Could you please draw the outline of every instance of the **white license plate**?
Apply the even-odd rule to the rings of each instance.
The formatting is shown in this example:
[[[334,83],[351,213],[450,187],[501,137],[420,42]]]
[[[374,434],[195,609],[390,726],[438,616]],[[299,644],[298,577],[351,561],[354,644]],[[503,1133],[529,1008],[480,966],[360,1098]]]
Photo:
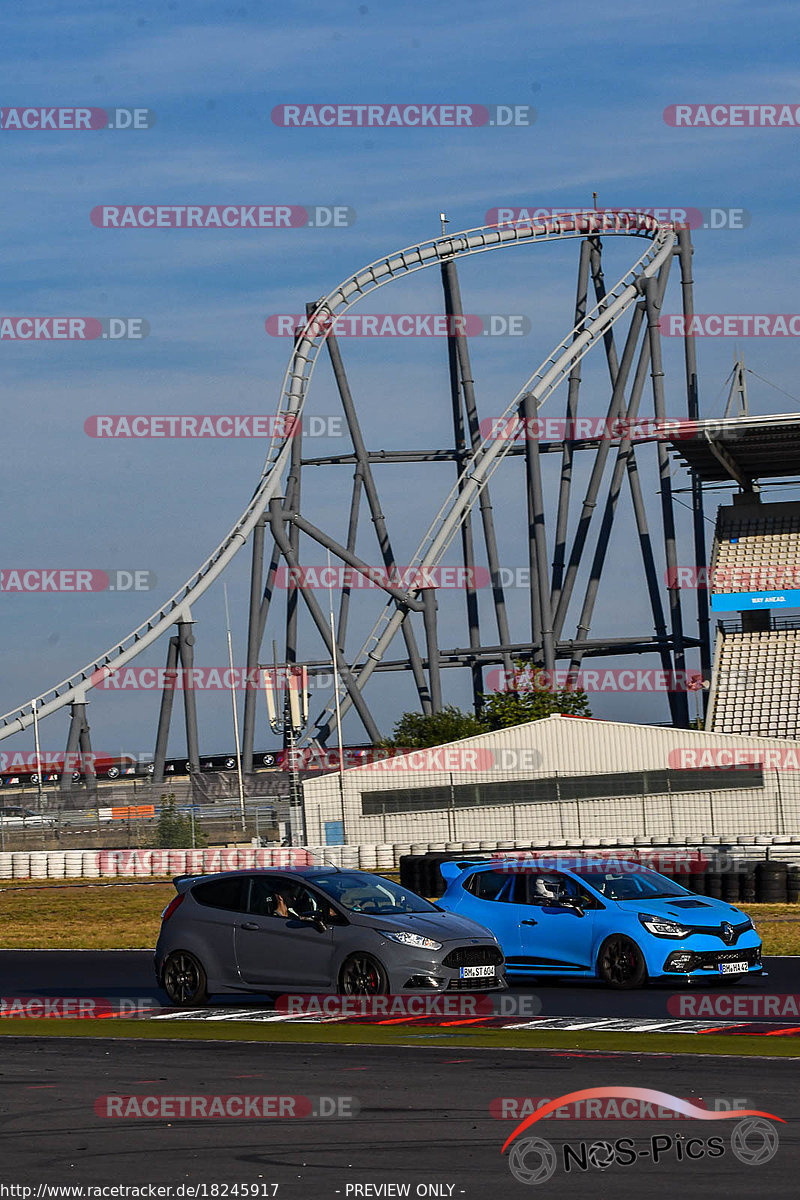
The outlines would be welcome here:
[[[744,973],[748,972],[748,964],[744,961],[735,961],[731,962],[724,962],[718,965],[721,975],[726,975]]]
[[[488,978],[495,975],[495,967],[491,965],[487,966],[462,967],[460,970],[460,979],[481,978]]]

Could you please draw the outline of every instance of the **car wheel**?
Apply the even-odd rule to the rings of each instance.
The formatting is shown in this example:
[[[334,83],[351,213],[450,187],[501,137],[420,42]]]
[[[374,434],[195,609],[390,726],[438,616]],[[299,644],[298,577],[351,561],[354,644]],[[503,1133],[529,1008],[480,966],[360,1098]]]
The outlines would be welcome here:
[[[643,954],[635,942],[622,934],[610,936],[603,944],[598,957],[598,972],[601,979],[608,985],[617,989],[632,989],[643,986],[647,979],[647,970]]]
[[[343,963],[339,977],[339,992],[345,995],[385,995],[388,991],[388,978],[382,965],[373,957],[366,953],[357,953],[352,955]]]
[[[172,1004],[179,1006],[195,1006],[204,1004],[208,998],[206,974],[200,962],[189,952],[180,950],[170,953],[166,958],[162,973],[162,985]]]

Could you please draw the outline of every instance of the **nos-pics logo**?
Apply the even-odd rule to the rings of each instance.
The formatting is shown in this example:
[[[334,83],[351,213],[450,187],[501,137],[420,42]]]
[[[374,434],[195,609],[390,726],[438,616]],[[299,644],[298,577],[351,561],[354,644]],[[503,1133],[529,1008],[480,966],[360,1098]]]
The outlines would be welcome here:
[[[740,1162],[748,1166],[760,1166],[770,1161],[777,1153],[779,1141],[775,1121],[783,1123],[783,1119],[771,1113],[749,1109],[718,1111],[707,1110],[678,1097],[654,1089],[631,1087],[588,1088],[568,1093],[544,1104],[517,1126],[502,1146],[501,1154],[511,1147],[508,1162],[511,1173],[521,1184],[538,1185],[551,1179],[560,1166],[566,1174],[586,1173],[592,1170],[604,1171],[614,1166],[631,1167],[639,1158],[669,1165],[719,1158],[730,1152]],[[637,1144],[633,1138],[599,1139],[594,1141],[566,1142],[557,1147],[539,1136],[519,1137],[532,1125],[559,1109],[580,1101],[600,1098],[632,1099],[671,1110],[686,1117],[706,1122],[735,1121],[727,1145],[725,1136],[693,1137],[687,1135],[655,1134]]]

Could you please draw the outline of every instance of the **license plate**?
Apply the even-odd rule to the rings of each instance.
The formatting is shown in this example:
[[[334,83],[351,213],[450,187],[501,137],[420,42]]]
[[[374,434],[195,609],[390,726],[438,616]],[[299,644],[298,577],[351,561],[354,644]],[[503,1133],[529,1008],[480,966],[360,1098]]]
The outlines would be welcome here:
[[[719,965],[719,970],[722,975],[745,973],[748,971],[748,964],[744,961],[734,961],[732,962],[724,962]]]
[[[462,967],[460,970],[460,979],[481,978],[488,978],[494,976],[495,972],[495,968],[491,965],[487,966]]]

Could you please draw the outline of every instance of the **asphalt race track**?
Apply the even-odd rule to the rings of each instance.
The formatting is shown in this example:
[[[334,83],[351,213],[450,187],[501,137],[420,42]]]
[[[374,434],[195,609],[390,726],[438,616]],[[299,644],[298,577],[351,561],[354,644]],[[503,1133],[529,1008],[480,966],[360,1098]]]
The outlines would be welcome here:
[[[796,1197],[799,1162],[796,1112],[797,1062],[647,1055],[631,1058],[600,1054],[423,1048],[410,1030],[408,1047],[289,1046],[239,1043],[126,1042],[97,1039],[3,1039],[0,1069],[0,1182],[32,1186],[34,1198],[39,1184],[206,1184],[212,1197],[211,1184],[247,1184],[279,1185],[277,1196],[289,1200],[404,1195],[385,1186],[409,1185],[409,1195],[483,1199],[488,1196],[642,1197],[698,1197],[764,1194],[773,1197]],[[500,1148],[520,1120],[491,1115],[491,1101],[524,1096],[555,1098],[580,1089],[634,1085],[704,1102],[718,1108],[734,1103],[788,1118],[786,1124],[774,1123],[779,1143],[771,1161],[747,1166],[733,1155],[731,1136],[736,1120],[674,1119],[662,1114],[635,1120],[545,1118],[518,1140],[535,1134],[548,1142],[554,1152],[554,1174],[540,1190],[516,1181]],[[159,1096],[201,1095],[346,1097],[337,1111],[359,1110],[354,1117],[179,1119],[98,1116],[94,1104],[104,1095]],[[599,1140],[612,1146],[618,1138],[631,1138],[636,1161],[600,1168],[588,1156],[588,1147]],[[587,1165],[564,1170],[564,1143],[568,1142]],[[704,1153],[715,1134],[724,1151],[712,1159]],[[691,1140],[692,1160],[678,1154]],[[605,1161],[610,1151],[601,1144],[599,1159]],[[655,1162],[652,1138],[660,1138]],[[438,1191],[416,1189],[437,1184]]]
[[[57,997],[101,997],[167,1003],[165,995],[156,988],[152,966],[152,953],[148,951],[32,951],[0,950],[0,997],[28,996]],[[546,1016],[667,1018],[671,1014],[667,1003],[677,990],[669,984],[659,984],[635,992],[618,992],[591,981],[574,981],[568,986],[553,982],[532,980],[529,987],[512,987],[511,993],[534,996],[541,1004],[540,1014]],[[714,990],[739,996],[764,992],[783,995],[800,995],[800,957],[765,958],[768,977],[749,986],[721,984]],[[264,998],[238,995],[214,997],[214,1007],[237,1006],[266,1007]],[[703,983],[703,992],[711,991],[711,985]],[[683,988],[682,994],[691,994],[692,988]]]

